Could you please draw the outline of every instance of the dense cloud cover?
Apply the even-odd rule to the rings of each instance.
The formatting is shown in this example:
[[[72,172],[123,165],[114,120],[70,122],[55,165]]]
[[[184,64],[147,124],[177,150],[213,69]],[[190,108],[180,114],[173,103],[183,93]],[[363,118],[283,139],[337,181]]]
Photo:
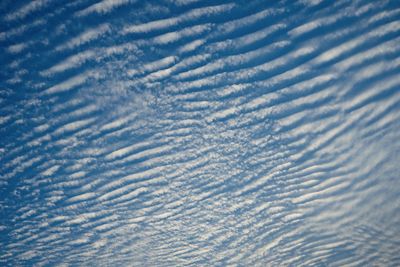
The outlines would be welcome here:
[[[2,0],[0,8],[0,266],[226,266],[400,266],[400,2],[396,0],[211,1],[189,0],[136,1],[132,0],[47,0],[25,1]]]

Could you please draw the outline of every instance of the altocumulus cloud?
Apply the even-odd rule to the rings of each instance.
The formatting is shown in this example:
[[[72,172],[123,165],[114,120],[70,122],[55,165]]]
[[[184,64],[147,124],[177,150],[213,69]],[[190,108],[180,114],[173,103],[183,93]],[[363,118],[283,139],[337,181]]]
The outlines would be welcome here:
[[[6,1],[0,3],[1,80],[0,87],[0,266],[51,266],[55,265],[116,266],[399,266],[400,228],[400,169],[398,164],[400,151],[400,3],[394,0],[370,1],[359,0],[252,1],[152,0]]]

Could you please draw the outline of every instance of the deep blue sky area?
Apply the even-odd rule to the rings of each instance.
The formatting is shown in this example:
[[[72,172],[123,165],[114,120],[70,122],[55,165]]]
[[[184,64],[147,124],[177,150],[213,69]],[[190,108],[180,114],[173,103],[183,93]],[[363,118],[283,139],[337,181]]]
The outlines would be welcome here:
[[[400,266],[400,2],[396,0],[203,1],[199,0],[169,0],[151,1],[129,0],[47,0],[25,1],[1,0],[0,8],[0,266]]]

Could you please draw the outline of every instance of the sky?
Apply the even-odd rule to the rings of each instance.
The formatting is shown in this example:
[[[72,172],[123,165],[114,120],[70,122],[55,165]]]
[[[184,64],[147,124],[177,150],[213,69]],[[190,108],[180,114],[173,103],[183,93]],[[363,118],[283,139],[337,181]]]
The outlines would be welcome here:
[[[0,266],[400,266],[400,2],[396,0],[302,0],[296,1],[148,0],[45,0],[27,1],[1,0],[0,8]]]

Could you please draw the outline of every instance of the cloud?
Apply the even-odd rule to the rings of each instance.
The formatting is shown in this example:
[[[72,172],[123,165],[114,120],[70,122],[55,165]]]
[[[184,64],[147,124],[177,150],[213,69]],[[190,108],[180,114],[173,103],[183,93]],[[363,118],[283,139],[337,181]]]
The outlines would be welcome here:
[[[106,34],[111,31],[110,25],[106,23],[105,23],[93,28],[85,31],[77,36],[70,39],[65,43],[56,47],[55,50],[58,51],[62,51],[68,49],[72,49],[81,46],[99,38],[104,36]]]
[[[210,6],[194,9],[186,13],[181,15],[174,18],[163,19],[161,20],[157,20],[142,24],[129,26],[125,26],[123,30],[123,34],[136,33],[145,33],[157,30],[160,30],[175,26],[181,23],[195,20],[202,17],[206,17],[212,15],[217,14],[221,12],[226,12],[231,9],[236,5],[233,4],[223,4],[225,5]]]
[[[67,91],[71,90],[83,84],[90,78],[91,74],[90,71],[89,73],[79,74],[62,82],[55,85],[43,91],[43,94],[49,95]]]
[[[102,15],[109,13],[115,9],[121,6],[133,3],[137,2],[136,1],[128,0],[103,0],[86,8],[80,11],[76,12],[77,17],[85,16],[96,13]]]
[[[11,13],[7,14],[4,18],[4,20],[9,21],[19,20],[23,19],[32,13],[33,13],[43,8],[48,6],[51,1],[47,0],[34,0],[29,3],[25,5],[24,5],[17,10]]]

